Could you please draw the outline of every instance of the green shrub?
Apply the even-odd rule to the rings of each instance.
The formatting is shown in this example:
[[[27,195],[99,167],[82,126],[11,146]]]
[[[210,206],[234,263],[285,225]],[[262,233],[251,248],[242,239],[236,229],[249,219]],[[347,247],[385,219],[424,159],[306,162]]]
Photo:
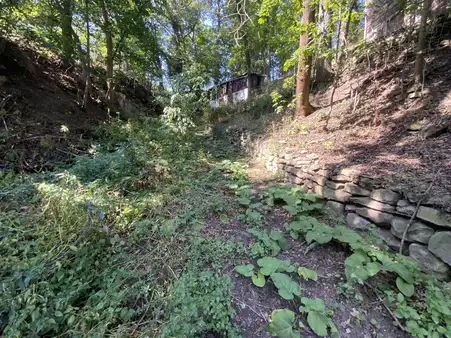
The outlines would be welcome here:
[[[238,337],[237,331],[231,322],[231,319],[234,314],[234,310],[231,303],[230,290],[230,279],[226,276],[220,276],[208,270],[198,271],[193,270],[182,275],[180,279],[176,281],[172,287],[171,294],[168,301],[167,314],[167,320],[163,326],[162,337],[204,337],[207,332],[214,332],[224,334],[228,337]]]
[[[235,110],[233,105],[221,105],[219,106],[214,108],[210,108],[205,111],[205,118],[207,122],[212,123],[218,123],[223,121],[230,117],[234,114]]]
[[[273,112],[274,110],[271,96],[266,94],[261,95],[257,96],[250,101],[249,105],[249,110],[252,115],[254,118],[258,118],[262,116]]]

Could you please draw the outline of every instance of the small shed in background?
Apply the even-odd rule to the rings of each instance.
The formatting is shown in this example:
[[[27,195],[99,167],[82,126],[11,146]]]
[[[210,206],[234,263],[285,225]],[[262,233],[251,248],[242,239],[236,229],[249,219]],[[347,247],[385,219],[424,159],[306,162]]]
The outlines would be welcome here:
[[[218,106],[247,100],[249,94],[248,81],[248,77],[250,77],[250,81],[251,91],[261,88],[264,81],[264,76],[259,74],[252,73],[246,74],[221,83],[220,85],[211,89],[210,88],[211,96],[210,106],[213,108]]]

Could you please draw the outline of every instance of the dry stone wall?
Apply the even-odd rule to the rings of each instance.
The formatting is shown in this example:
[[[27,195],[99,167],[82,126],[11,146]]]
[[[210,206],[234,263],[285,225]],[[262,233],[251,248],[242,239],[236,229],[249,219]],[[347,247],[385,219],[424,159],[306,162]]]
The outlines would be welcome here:
[[[394,250],[399,251],[403,234],[410,220],[416,209],[416,204],[409,200],[407,192],[399,191],[395,188],[385,187],[372,178],[360,175],[349,168],[331,169],[322,167],[318,164],[316,155],[304,154],[299,157],[294,158],[289,155],[278,157],[270,157],[266,165],[269,170],[283,170],[286,179],[291,183],[304,186],[309,190],[323,197],[326,205],[334,213],[343,219],[349,227],[358,231],[367,231],[370,224],[376,225],[378,234],[387,245]],[[419,206],[416,216],[405,237],[404,252],[416,261],[423,272],[435,274],[441,280],[451,280],[451,214],[443,211],[439,207],[429,204]]]

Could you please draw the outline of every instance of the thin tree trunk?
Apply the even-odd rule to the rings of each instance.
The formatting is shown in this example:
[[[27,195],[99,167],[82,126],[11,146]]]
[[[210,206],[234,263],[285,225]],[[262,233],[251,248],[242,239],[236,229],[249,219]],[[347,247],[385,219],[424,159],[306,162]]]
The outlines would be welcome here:
[[[336,60],[336,68],[334,76],[333,84],[332,89],[329,100],[329,109],[326,118],[325,125],[323,126],[323,130],[326,131],[328,130],[328,126],[332,111],[333,107],[334,99],[334,95],[343,71],[341,64],[341,52],[339,51],[340,47],[340,43],[342,20],[341,22],[342,10],[340,6],[339,13],[339,19],[337,37],[337,43],[336,50],[337,50],[335,58]]]
[[[304,48],[308,45],[308,32],[307,30],[302,34],[300,35],[299,42],[299,48],[298,65],[296,83],[296,110],[295,115],[305,117],[311,113],[311,109],[309,101],[310,81],[310,75],[311,57],[304,57],[303,52]],[[303,0],[303,10],[301,23],[305,29],[307,27],[310,20],[310,13],[309,0]]]
[[[81,64],[83,76],[83,78],[86,82],[86,78],[89,78],[89,72],[83,51],[81,45],[81,43],[79,37],[76,32],[72,28],[72,36],[76,46],[77,54]],[[77,90],[77,96],[78,104],[82,105],[83,110],[85,108],[84,103],[84,95],[82,98],[81,95],[80,90]],[[86,86],[85,88],[85,94],[86,92]]]
[[[349,3],[349,5],[347,13],[346,21],[344,22],[344,26],[341,30],[340,41],[341,46],[345,47],[347,44],[348,37],[349,33],[350,21],[351,21],[352,11],[355,5],[357,0],[351,0]]]
[[[247,87],[248,91],[247,100],[250,100],[252,96],[252,81],[251,77],[252,69],[251,55],[250,53],[248,40],[246,35],[245,37],[244,35],[243,44],[244,42],[245,52],[246,71],[247,75]]]
[[[87,37],[86,54],[86,62],[85,85],[85,89],[83,99],[82,108],[86,110],[91,89],[90,70],[90,38],[89,15],[89,0],[85,0],[85,10],[86,32]]]
[[[72,0],[63,0],[60,6],[61,21],[62,41],[62,46],[63,54],[65,61],[71,60],[74,55],[74,42],[72,32]]]
[[[269,82],[272,78],[272,63],[271,52],[269,48],[268,47],[267,54],[267,79]]]
[[[417,47],[417,51],[415,63],[415,84],[421,84],[424,79],[423,73],[424,69],[424,56],[426,47],[426,43],[427,33],[426,35],[427,20],[429,16],[432,2],[431,0],[424,0],[423,5],[419,30],[419,35]]]
[[[328,31],[329,27],[331,14],[329,10],[325,8],[325,0],[321,0],[319,4],[318,18],[317,23],[318,21],[320,40],[320,45],[330,49],[331,47],[331,40],[328,35]],[[330,80],[331,76],[331,66],[330,61],[321,55],[320,55],[316,62],[315,69],[316,67],[315,76],[315,82],[320,85],[325,85]]]
[[[100,2],[103,20],[103,30],[106,38],[107,56],[106,62],[107,70],[107,96],[108,114],[110,115],[113,108],[114,102],[114,94],[113,71],[113,42],[111,28],[111,24],[109,20],[109,16],[106,8],[104,0],[101,0]]]
[[[221,5],[220,0],[216,0],[216,6],[215,10],[216,18],[216,40],[215,42],[217,46],[219,46],[221,41],[220,34],[222,21],[221,18]],[[216,68],[214,74],[214,82],[215,86],[219,86],[221,78],[221,55],[219,47],[216,52],[216,59],[217,57]]]

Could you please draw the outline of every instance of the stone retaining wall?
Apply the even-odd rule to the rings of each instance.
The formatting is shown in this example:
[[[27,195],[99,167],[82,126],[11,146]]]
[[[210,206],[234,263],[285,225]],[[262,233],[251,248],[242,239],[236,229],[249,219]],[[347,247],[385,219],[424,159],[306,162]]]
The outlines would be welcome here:
[[[335,214],[340,215],[350,228],[360,231],[366,231],[369,224],[376,224],[377,232],[390,248],[399,252],[403,232],[416,208],[416,204],[411,202],[407,197],[407,192],[398,191],[383,186],[372,178],[359,175],[348,168],[336,169],[323,168],[318,165],[314,154],[305,154],[297,158],[293,158],[288,155],[280,158],[272,157],[267,163],[267,168],[273,170],[283,170],[287,180],[292,183],[305,186],[309,190],[323,197],[327,205]],[[441,280],[451,280],[451,214],[443,211],[426,201],[419,209],[406,235],[404,247],[405,253],[416,260],[421,270],[427,273],[433,273]]]

